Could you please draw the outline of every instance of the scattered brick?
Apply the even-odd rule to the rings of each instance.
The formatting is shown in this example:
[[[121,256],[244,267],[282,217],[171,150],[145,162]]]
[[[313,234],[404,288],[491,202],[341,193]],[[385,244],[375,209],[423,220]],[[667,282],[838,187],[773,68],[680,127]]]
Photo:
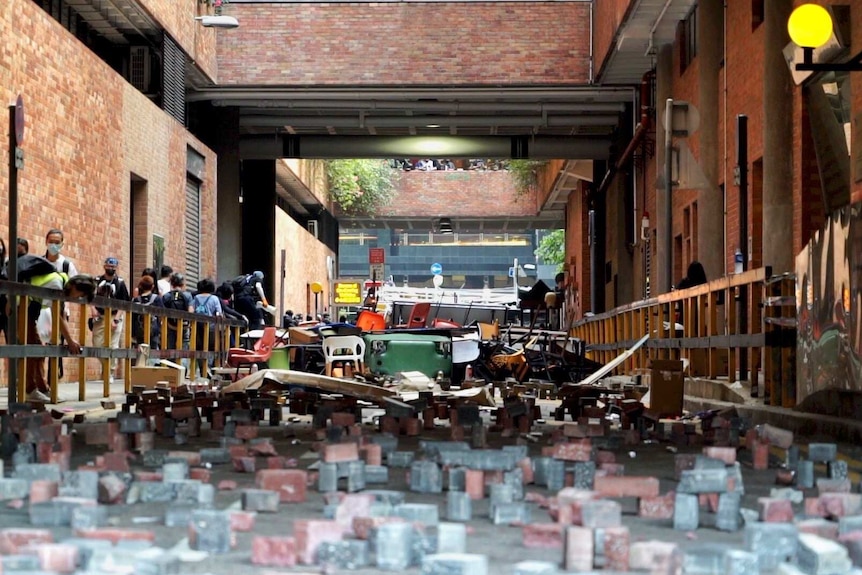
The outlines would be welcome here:
[[[308,482],[308,475],[306,471],[291,469],[289,470],[261,470],[257,472],[255,481],[257,488],[277,491],[280,495],[280,501],[283,503],[296,503],[305,501]]]
[[[24,547],[37,544],[54,542],[52,531],[45,529],[23,528],[8,528],[0,530],[0,554],[7,555],[12,555],[19,554]]]
[[[547,524],[541,523],[526,524],[522,529],[523,545],[529,548],[543,548],[554,549],[563,547],[563,535],[565,527],[557,523],[551,523]]]

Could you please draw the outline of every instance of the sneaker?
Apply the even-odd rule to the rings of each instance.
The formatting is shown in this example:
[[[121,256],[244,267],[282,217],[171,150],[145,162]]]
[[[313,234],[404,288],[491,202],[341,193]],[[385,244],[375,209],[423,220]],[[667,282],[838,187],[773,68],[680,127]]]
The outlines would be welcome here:
[[[37,389],[29,393],[27,397],[28,401],[32,401],[44,403],[50,403],[51,399],[49,396]]]

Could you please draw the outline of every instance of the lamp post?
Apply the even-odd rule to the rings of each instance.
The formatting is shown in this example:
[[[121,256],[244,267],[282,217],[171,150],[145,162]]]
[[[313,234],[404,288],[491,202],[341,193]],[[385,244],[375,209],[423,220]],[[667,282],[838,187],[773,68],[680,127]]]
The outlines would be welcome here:
[[[800,71],[823,72],[841,72],[862,71],[862,51],[846,62],[840,63],[814,63],[813,58],[814,49],[824,46],[832,36],[833,24],[831,16],[828,10],[820,5],[808,3],[801,5],[794,9],[789,18],[787,24],[788,32],[792,41],[803,49],[803,62],[795,64],[795,70]]]

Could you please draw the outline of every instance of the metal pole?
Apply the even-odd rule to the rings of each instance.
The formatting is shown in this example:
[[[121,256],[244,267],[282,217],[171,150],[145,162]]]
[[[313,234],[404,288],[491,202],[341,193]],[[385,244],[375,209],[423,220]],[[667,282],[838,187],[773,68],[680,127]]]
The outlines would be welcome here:
[[[15,133],[16,129],[16,105],[9,105],[9,112],[9,246],[8,281],[15,281],[17,277],[18,201],[18,195],[17,180],[18,168],[16,160],[17,142]],[[7,344],[18,345],[18,314],[16,298],[9,295],[10,312],[8,317],[7,336]],[[18,367],[18,358],[10,358],[8,373],[8,401],[10,405],[18,401],[17,393]]]
[[[673,163],[673,99],[669,97],[666,101],[665,116],[665,164],[664,168],[665,190],[665,235],[664,240],[666,264],[665,275],[665,283],[668,293],[673,285],[673,210],[672,201],[673,183],[672,179]]]
[[[748,141],[748,117],[740,113],[737,117],[737,160],[739,199],[739,249],[742,254],[742,271],[748,270],[748,198],[749,194],[748,183],[748,157],[747,153]],[[746,285],[741,285],[737,288],[738,320],[738,334],[745,334],[748,330],[748,291]],[[749,348],[740,346],[738,367],[739,373],[739,381],[744,381],[748,374],[748,358]],[[750,397],[758,397],[757,382],[753,382],[750,389]]]

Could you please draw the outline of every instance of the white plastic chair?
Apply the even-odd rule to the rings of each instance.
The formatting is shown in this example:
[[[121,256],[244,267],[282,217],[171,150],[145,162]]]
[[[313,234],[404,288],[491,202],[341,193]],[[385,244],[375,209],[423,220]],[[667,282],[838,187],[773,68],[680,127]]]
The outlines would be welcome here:
[[[326,364],[325,369],[326,376],[331,376],[333,364],[339,362],[343,364],[346,362],[352,362],[354,366],[354,371],[361,372],[366,348],[366,344],[362,337],[354,335],[347,336],[328,336],[323,339],[322,344]]]

